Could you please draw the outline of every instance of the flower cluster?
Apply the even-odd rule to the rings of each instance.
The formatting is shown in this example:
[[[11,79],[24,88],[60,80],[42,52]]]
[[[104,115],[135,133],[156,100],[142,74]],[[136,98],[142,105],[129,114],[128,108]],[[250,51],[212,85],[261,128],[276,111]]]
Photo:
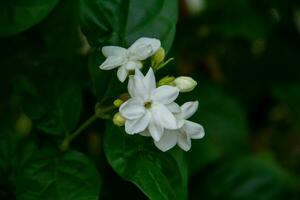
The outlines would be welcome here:
[[[128,91],[130,98],[123,103],[121,100],[117,101],[119,107],[119,111],[114,117],[114,123],[119,126],[125,125],[125,132],[130,135],[137,134],[144,136],[152,137],[157,148],[163,151],[166,151],[177,145],[187,152],[191,147],[191,139],[201,139],[204,135],[203,127],[199,124],[188,120],[198,109],[198,101],[185,102],[181,107],[175,102],[180,92],[188,92],[194,89],[197,83],[192,78],[183,76],[177,78],[169,76],[161,79],[157,84],[153,69],[158,70],[167,63],[163,63],[165,54],[163,49],[159,40],[152,38],[142,37],[135,42],[127,49],[115,46],[106,46],[101,49],[106,59],[99,69],[108,70],[119,67],[117,74],[120,81],[123,82],[128,78]],[[152,56],[152,68],[151,66],[145,76],[140,70],[143,66],[142,61]]]

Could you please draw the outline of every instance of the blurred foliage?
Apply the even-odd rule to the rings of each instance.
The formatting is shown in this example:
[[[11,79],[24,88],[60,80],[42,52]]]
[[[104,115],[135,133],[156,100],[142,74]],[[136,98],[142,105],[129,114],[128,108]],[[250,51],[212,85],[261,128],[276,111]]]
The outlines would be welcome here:
[[[300,199],[300,192],[300,81],[299,57],[300,53],[300,3],[295,0],[288,1],[278,0],[273,1],[243,0],[226,1],[190,0],[173,1],[167,0],[75,0],[21,1],[0,2],[0,43],[1,47],[0,92],[0,199],[19,199],[23,200],[48,199],[117,199],[121,198],[142,199],[233,199],[248,200]],[[72,132],[94,112],[94,107],[97,102],[108,105],[124,90],[110,73],[97,68],[104,58],[101,54],[101,46],[109,44],[127,46],[141,36],[156,37],[161,40],[163,46],[175,60],[171,66],[158,72],[158,77],[174,73],[191,76],[198,81],[198,88],[191,93],[182,94],[181,103],[188,99],[199,100],[199,109],[193,119],[204,126],[207,135],[201,140],[193,140],[191,152],[185,153],[177,149],[165,153],[156,150],[151,140],[137,136],[128,136],[118,128],[99,119],[72,143],[71,150],[62,153],[58,148],[65,136]]]

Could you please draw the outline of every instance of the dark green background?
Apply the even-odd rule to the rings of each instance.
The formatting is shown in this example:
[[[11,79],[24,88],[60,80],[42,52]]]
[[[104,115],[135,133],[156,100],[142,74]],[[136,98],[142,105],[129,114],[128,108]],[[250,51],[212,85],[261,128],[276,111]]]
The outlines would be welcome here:
[[[0,6],[0,199],[38,200],[43,199],[55,200],[118,199],[187,199],[272,200],[299,199],[300,183],[300,4],[296,1],[268,0],[202,0],[204,6],[196,13],[191,13],[185,1],[167,0],[51,0],[44,1],[31,0],[1,1]],[[163,46],[175,60],[156,74],[158,80],[166,75],[188,75],[197,80],[198,86],[193,92],[180,94],[179,103],[198,99],[199,109],[192,119],[204,126],[206,135],[202,140],[193,140],[191,152],[185,153],[177,147],[165,154],[156,149],[149,138],[126,135],[122,129],[102,120],[97,120],[73,141],[69,150],[61,152],[59,147],[66,134],[71,133],[94,112],[95,103],[102,100],[104,105],[110,105],[119,94],[125,92],[126,87],[118,82],[115,71],[100,71],[98,67],[104,59],[100,52],[103,45],[117,45],[127,47],[141,36],[160,38]]]

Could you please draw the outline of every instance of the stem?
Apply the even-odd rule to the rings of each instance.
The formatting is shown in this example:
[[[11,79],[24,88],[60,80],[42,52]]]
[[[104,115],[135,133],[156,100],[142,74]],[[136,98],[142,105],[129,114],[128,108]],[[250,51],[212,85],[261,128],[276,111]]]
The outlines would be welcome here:
[[[89,118],[76,130],[75,131],[75,132],[68,137],[70,141],[74,139],[76,137],[86,128],[98,118],[99,117],[95,114],[93,115]]]
[[[112,105],[105,108],[103,108],[99,111],[101,111],[100,114],[106,114],[104,113],[112,111],[117,108],[115,107],[117,106]],[[98,117],[102,118],[100,117],[104,115],[101,115],[99,116]]]
[[[168,60],[162,63],[156,67],[154,67],[154,70],[155,72],[159,70],[169,63],[170,62],[174,60],[174,58],[169,58]]]
[[[64,139],[60,147],[61,150],[64,151],[68,149],[70,144],[72,141],[74,139],[85,129],[91,124],[98,118],[104,119],[108,119],[106,113],[111,111],[115,109],[116,107],[113,105],[108,107],[100,109],[99,110],[99,111],[94,114],[89,118],[77,129],[71,134],[67,134]]]

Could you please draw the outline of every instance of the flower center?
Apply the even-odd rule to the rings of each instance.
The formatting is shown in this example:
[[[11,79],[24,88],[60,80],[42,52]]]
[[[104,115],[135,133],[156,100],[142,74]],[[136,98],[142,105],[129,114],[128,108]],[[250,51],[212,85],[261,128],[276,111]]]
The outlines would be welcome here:
[[[128,75],[135,75],[135,70],[129,70],[128,73]]]
[[[149,101],[144,103],[144,107],[147,109],[151,108],[152,103],[153,102]]]

